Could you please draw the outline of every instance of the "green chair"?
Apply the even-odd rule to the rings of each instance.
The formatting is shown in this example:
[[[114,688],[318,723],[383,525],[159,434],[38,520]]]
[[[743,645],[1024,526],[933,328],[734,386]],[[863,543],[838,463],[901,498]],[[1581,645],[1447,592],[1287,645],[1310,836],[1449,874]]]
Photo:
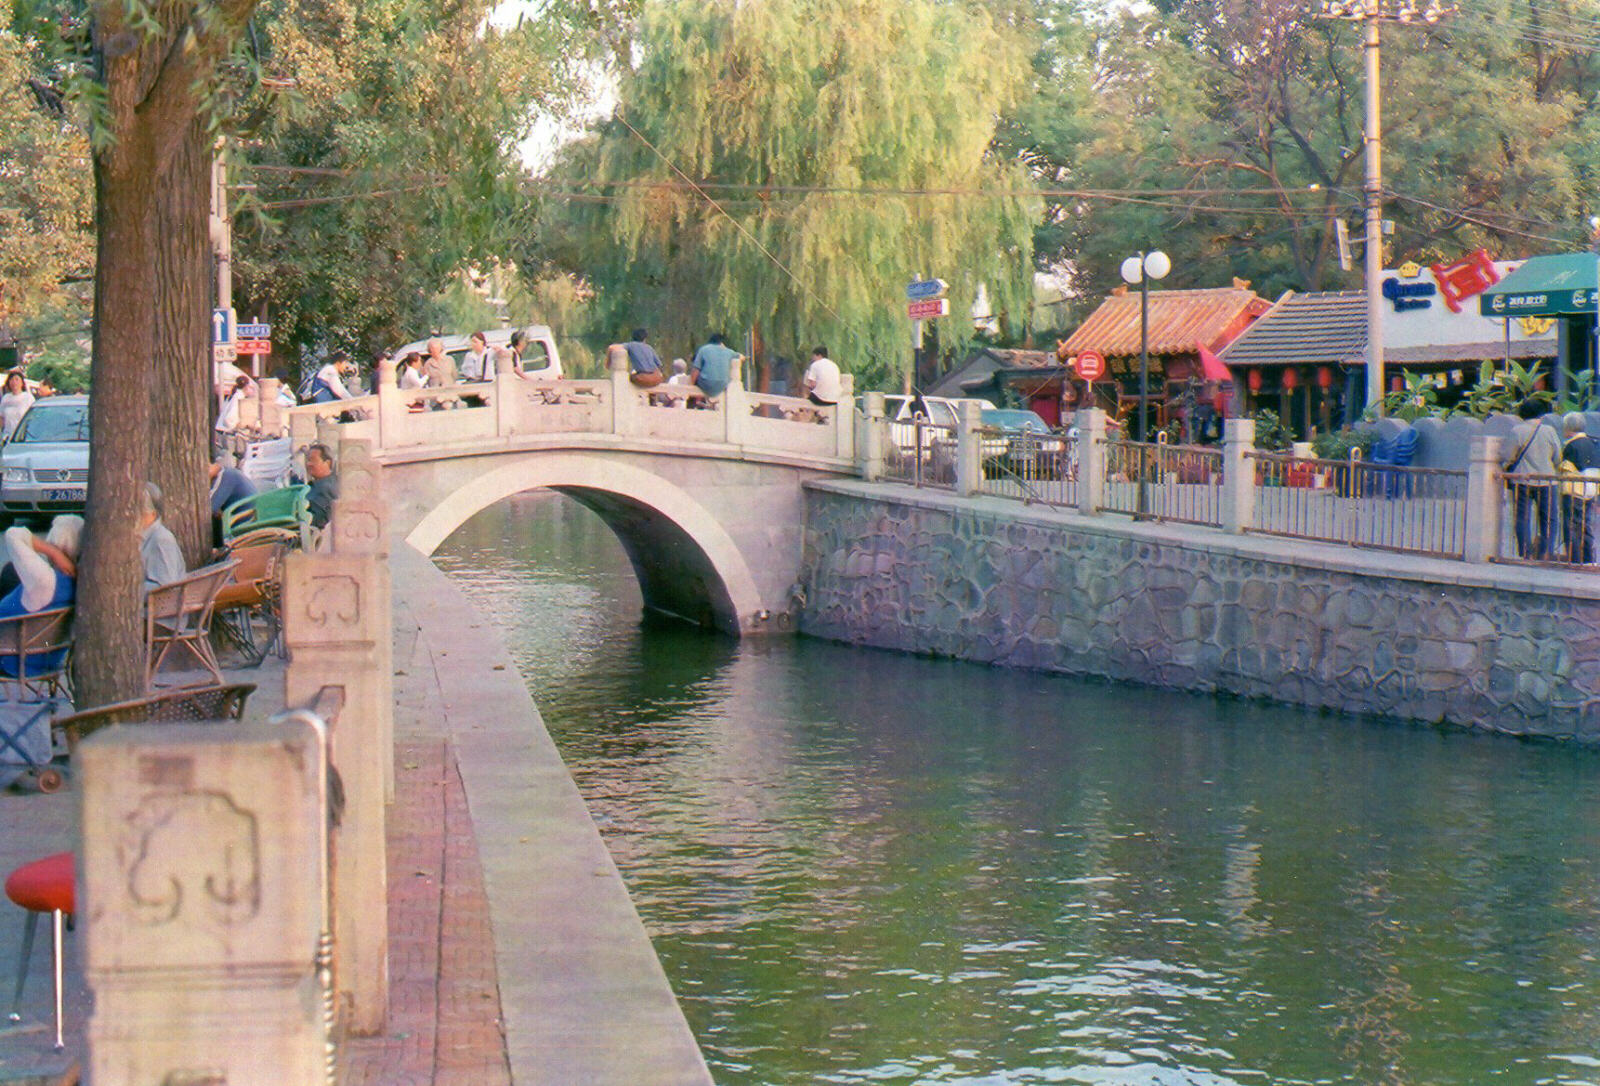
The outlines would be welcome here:
[[[226,507],[221,514],[223,543],[227,545],[244,533],[263,528],[285,528],[297,531],[310,520],[307,485],[294,485],[244,498]]]

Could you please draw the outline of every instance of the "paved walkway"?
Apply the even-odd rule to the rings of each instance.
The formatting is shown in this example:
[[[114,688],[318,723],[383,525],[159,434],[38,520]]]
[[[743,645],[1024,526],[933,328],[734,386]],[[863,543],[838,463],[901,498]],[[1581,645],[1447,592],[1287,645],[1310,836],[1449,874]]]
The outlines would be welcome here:
[[[388,823],[391,1015],[380,1036],[348,1039],[340,1048],[339,1083],[351,1086],[710,1086],[710,1077],[620,877],[499,639],[441,572],[412,550],[393,558],[396,591],[396,795]],[[71,1084],[85,1058],[84,1037],[92,1003],[78,961],[82,939],[67,935],[66,1050],[51,1050],[49,925],[42,924],[29,971],[20,1026],[0,1021],[0,1084]],[[76,846],[78,801],[70,781],[65,791],[45,796],[28,787],[0,793],[0,875],[31,859]],[[0,901],[0,995],[8,1002],[20,948],[21,911]],[[232,680],[258,683],[249,716],[266,716],[281,706],[282,663],[272,659],[261,669],[229,673]]]

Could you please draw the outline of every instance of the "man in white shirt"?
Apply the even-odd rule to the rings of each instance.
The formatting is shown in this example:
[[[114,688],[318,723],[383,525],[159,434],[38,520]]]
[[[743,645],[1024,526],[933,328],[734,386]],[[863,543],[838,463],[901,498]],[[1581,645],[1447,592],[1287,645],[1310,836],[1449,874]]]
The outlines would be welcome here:
[[[841,377],[839,367],[828,356],[826,346],[817,346],[812,353],[812,360],[804,377],[803,387],[810,401],[818,406],[832,406],[837,404],[841,391]]]
[[[340,351],[335,353],[326,364],[317,371],[312,384],[312,402],[323,403],[354,398],[354,395],[345,384],[345,379],[354,375],[357,368],[345,352]]]

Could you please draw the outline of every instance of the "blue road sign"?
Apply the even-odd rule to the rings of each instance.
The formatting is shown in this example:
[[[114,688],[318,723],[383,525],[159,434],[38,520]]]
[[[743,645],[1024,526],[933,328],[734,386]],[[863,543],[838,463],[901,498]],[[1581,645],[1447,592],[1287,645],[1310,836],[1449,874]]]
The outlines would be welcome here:
[[[212,318],[213,344],[232,344],[235,339],[236,316],[233,308],[214,308]]]
[[[271,339],[271,325],[267,323],[239,323],[236,329],[237,338],[241,340],[266,339]]]
[[[910,282],[907,286],[906,295],[908,300],[924,300],[942,297],[948,289],[948,285],[943,279],[928,279]]]

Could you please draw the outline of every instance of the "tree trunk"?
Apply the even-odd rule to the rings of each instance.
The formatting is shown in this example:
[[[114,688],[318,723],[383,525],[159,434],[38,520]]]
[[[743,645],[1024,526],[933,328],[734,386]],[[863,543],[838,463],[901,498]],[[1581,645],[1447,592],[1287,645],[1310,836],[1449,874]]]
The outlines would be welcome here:
[[[203,121],[192,122],[166,168],[156,202],[156,235],[164,240],[155,253],[156,309],[152,383],[154,388],[149,477],[165,494],[164,522],[174,532],[190,569],[208,563],[212,547],[207,468],[210,451],[210,411],[213,384],[209,345],[210,286],[208,244],[211,141]]]
[[[90,405],[91,441],[86,532],[77,581],[75,632],[80,649],[75,658],[75,698],[79,707],[90,707],[142,696],[146,685],[146,656],[142,625],[144,597],[139,525],[148,457],[152,398],[149,358],[154,337],[156,289],[152,272],[158,171],[152,141],[128,131],[116,146],[96,156],[97,240],[95,327]]]

